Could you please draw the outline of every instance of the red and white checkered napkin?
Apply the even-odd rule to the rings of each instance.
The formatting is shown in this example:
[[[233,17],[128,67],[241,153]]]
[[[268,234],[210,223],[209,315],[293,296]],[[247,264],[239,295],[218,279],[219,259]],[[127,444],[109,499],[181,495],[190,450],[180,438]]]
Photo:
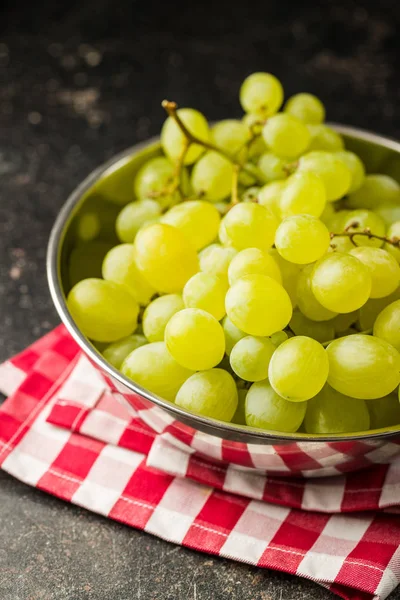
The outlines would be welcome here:
[[[0,387],[9,397],[0,410],[0,464],[4,470],[25,482],[88,509],[187,547],[260,566],[279,570],[309,578],[350,600],[384,599],[400,583],[400,520],[396,514],[400,512],[400,460],[389,465],[379,464],[365,472],[318,480],[272,479],[230,466],[211,464],[190,451],[163,429],[156,411],[149,409],[131,414],[118,400],[63,327],[59,327],[16,357],[0,366]]]

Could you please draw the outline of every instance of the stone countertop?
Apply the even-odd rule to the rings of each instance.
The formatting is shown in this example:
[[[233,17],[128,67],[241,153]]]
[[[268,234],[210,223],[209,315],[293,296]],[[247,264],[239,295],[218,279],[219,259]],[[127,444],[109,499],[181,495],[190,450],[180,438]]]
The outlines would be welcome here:
[[[59,323],[48,293],[44,265],[47,238],[54,218],[71,190],[96,166],[123,148],[157,133],[164,118],[159,102],[165,97],[199,109],[211,119],[240,115],[237,92],[243,77],[255,70],[273,71],[282,81],[288,95],[298,91],[312,91],[323,98],[330,120],[367,128],[400,138],[398,69],[399,41],[398,37],[399,11],[396,1],[382,0],[369,11],[353,0],[338,0],[324,3],[323,11],[317,11],[315,3],[277,1],[242,6],[238,13],[229,2],[197,3],[137,2],[133,0],[56,3],[47,0],[31,6],[18,0],[0,12],[0,361],[21,349]],[[33,490],[1,472],[0,479],[0,599],[4,600],[73,600],[77,599],[112,600],[192,600],[245,599],[254,600],[329,599],[331,594],[311,582],[192,552],[107,520]],[[399,591],[390,598],[400,598]]]

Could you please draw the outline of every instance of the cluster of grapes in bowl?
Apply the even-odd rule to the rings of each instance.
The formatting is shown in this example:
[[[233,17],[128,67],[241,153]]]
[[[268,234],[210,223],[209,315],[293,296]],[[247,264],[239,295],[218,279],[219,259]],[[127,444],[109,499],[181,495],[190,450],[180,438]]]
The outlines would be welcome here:
[[[198,415],[271,431],[322,434],[357,432],[400,424],[399,382],[400,371],[400,184],[384,174],[367,174],[359,156],[345,149],[341,134],[324,124],[325,110],[319,99],[310,94],[297,94],[284,103],[281,83],[269,73],[255,73],[243,82],[239,98],[246,115],[240,120],[226,119],[211,127],[200,112],[163,101],[168,116],[161,131],[161,152],[141,166],[133,181],[132,200],[121,209],[114,225],[120,243],[109,250],[102,261],[102,278],[90,277],[77,282],[68,295],[68,309],[81,331],[101,349],[105,358],[131,380],[160,397]]]

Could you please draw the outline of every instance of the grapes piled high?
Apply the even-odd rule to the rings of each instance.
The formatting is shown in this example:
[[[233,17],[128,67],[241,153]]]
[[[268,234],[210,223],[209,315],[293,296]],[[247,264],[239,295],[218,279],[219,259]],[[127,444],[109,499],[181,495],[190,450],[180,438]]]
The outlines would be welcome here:
[[[362,431],[400,424],[399,384],[400,375],[400,184],[384,174],[367,174],[359,156],[345,149],[342,136],[324,124],[325,106],[312,94],[299,93],[283,103],[283,90],[279,81],[269,73],[254,73],[245,80],[240,91],[240,102],[246,114],[241,120],[227,119],[211,127],[200,112],[163,101],[168,116],[161,131],[161,152],[141,167],[132,183],[133,199],[120,210],[114,225],[120,244],[106,250],[99,277],[96,270],[74,285],[67,298],[70,312],[83,333],[95,343],[107,343],[103,356],[137,384],[195,414],[252,427],[289,433],[300,430],[313,435]]]

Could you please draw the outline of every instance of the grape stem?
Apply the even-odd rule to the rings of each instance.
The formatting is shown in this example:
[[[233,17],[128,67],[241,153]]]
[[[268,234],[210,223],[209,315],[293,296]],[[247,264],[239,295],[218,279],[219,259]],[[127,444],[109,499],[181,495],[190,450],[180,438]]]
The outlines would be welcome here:
[[[322,347],[326,347],[337,339],[340,339],[348,336],[341,336],[337,338],[336,339],[327,341],[322,343]],[[358,332],[358,335],[368,335],[372,334],[373,330],[372,328],[370,329]]]
[[[376,239],[394,246],[400,249],[400,238],[395,237],[391,238],[384,236],[380,236],[372,233],[370,229],[366,228],[361,231],[351,231],[349,230],[359,226],[358,222],[354,222],[347,226],[344,232],[338,233],[330,233],[331,240],[337,237],[348,237],[353,245],[358,248],[358,245],[354,238],[357,236],[361,236],[366,237],[369,239]]]

